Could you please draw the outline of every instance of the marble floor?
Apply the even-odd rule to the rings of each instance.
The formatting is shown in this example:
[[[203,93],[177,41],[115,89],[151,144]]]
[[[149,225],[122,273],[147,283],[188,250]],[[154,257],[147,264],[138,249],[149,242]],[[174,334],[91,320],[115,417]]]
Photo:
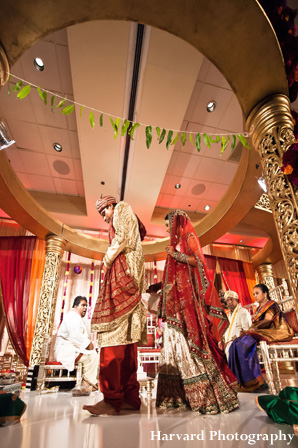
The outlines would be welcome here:
[[[255,404],[256,393],[245,394],[239,393],[240,408],[229,414],[222,414],[211,416],[198,415],[188,410],[156,411],[154,399],[150,415],[146,403],[146,393],[142,398],[143,402],[140,412],[124,411],[116,416],[104,416],[94,417],[82,409],[82,404],[93,404],[103,397],[99,392],[94,392],[88,397],[72,397],[71,391],[60,391],[56,393],[38,395],[34,392],[23,391],[20,397],[29,405],[20,423],[10,426],[0,427],[0,446],[4,448],[135,448],[172,448],[188,446],[204,448],[223,448],[254,447],[261,448],[298,447],[298,437],[294,436],[292,427],[275,423],[266,416]],[[283,385],[298,385],[291,382]]]

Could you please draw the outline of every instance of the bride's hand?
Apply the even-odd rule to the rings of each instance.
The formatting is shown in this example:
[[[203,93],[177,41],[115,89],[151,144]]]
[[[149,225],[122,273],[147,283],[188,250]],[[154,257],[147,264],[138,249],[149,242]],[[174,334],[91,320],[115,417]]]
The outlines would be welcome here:
[[[172,258],[175,251],[173,246],[167,246],[166,249],[167,252]]]

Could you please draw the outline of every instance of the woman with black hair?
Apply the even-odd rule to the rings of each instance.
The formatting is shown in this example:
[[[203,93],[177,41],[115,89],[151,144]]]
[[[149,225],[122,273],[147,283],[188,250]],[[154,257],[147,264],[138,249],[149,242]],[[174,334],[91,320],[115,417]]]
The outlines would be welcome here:
[[[284,315],[275,301],[270,299],[268,287],[264,284],[259,284],[254,287],[254,297],[259,306],[252,326],[247,330],[241,332],[240,337],[233,342],[229,350],[229,366],[237,378],[240,385],[240,392],[262,391],[268,387],[264,381],[258,360],[256,347],[259,340],[270,342],[279,341],[277,342],[289,341],[293,338],[294,332],[289,326]]]

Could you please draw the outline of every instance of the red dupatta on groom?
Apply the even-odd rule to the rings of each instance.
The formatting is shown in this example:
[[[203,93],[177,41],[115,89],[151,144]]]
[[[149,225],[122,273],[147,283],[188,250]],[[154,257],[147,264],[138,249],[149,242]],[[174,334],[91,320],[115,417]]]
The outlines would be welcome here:
[[[197,266],[193,267],[185,263],[178,262],[168,254],[163,279],[163,289],[159,316],[168,322],[166,323],[183,332],[188,340],[191,352],[207,359],[210,355],[209,344],[208,340],[212,334],[215,339],[219,340],[228,326],[228,320],[214,286],[207,277],[206,262],[197,236],[187,214],[179,210],[175,210],[169,214],[170,237],[170,243],[177,252],[179,246],[179,252],[195,257],[197,261]]]

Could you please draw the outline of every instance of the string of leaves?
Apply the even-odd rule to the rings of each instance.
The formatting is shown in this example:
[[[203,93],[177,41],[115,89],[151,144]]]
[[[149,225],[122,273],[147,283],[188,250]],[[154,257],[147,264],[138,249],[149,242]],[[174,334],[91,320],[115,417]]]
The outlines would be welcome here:
[[[167,150],[180,139],[183,148],[188,139],[192,145],[196,147],[197,151],[201,151],[202,138],[205,145],[210,149],[212,143],[221,143],[221,155],[226,149],[230,143],[232,152],[235,149],[237,138],[245,148],[250,149],[250,148],[244,135],[240,133],[229,135],[215,135],[213,138],[205,133],[194,133],[182,131],[174,131],[156,126],[155,129],[157,141],[160,145],[165,139]],[[116,139],[120,131],[122,137],[128,133],[129,137],[134,141],[134,134],[137,128],[143,125],[142,124],[117,117],[116,118],[102,112],[99,118],[99,126],[103,128],[104,120],[104,115],[109,116],[112,127],[114,131],[114,139]],[[63,115],[68,115],[74,112],[75,106],[74,102],[65,98],[61,99],[55,106],[56,95],[51,94],[50,104],[51,106],[51,112],[54,112],[54,107],[60,109]],[[23,81],[18,81],[12,88],[13,92],[17,92],[17,98],[21,100],[27,97],[31,91],[31,84],[23,85]],[[149,149],[152,143],[153,137],[153,129],[151,125],[145,126],[146,147]],[[94,114],[95,109],[91,110],[87,106],[80,105],[80,116],[81,118],[84,108],[89,109],[89,121],[92,128],[96,125]],[[40,97],[46,106],[48,102],[48,91],[42,90],[38,85],[36,89]],[[8,94],[11,94],[10,80],[11,74],[8,81]],[[71,103],[66,106],[66,102]],[[175,137],[173,132],[176,132]]]

